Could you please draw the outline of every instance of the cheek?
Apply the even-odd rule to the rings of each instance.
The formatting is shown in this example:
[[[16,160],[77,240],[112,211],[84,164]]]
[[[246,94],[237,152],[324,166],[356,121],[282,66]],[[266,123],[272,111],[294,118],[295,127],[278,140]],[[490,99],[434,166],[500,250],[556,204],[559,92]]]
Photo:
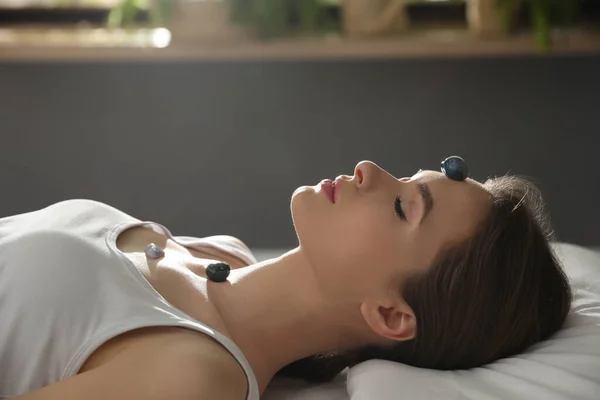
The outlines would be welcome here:
[[[402,222],[395,219],[392,206],[387,210],[383,204],[369,204],[359,203],[337,207],[319,201],[311,191],[297,190],[292,198],[291,208],[293,221],[300,244],[314,266],[322,272],[328,271],[332,274],[344,274],[344,280],[363,277],[367,269],[370,275],[377,276],[376,269],[383,269],[392,264],[398,253],[398,242],[402,240]]]
[[[330,222],[328,226],[323,228],[320,242],[327,246],[327,263],[330,270],[345,276],[347,280],[353,280],[359,282],[363,282],[370,279],[378,280],[393,263],[396,254],[394,244],[398,238],[395,224],[386,213],[379,209],[366,209],[362,208],[342,213]]]
[[[381,253],[384,250],[389,248],[389,243],[394,235],[394,221],[390,220],[389,216],[378,210],[359,210],[346,214],[329,227],[330,232],[342,241],[342,247],[346,250],[353,253],[360,253],[364,252],[370,255]]]

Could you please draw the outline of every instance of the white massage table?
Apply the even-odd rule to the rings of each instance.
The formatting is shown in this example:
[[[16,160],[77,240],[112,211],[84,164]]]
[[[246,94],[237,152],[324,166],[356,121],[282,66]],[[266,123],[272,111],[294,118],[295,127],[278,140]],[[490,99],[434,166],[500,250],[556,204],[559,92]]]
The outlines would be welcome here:
[[[264,400],[350,400],[346,386],[346,373],[343,372],[330,382],[322,384],[307,384],[299,381],[283,379],[274,379],[261,399]]]

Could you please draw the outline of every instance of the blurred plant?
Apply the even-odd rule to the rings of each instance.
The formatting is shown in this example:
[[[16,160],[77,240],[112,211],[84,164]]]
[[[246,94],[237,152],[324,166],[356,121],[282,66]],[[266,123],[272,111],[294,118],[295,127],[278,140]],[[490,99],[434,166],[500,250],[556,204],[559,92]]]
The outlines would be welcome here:
[[[142,12],[147,12],[151,25],[155,27],[159,27],[168,26],[173,13],[173,9],[176,5],[176,0],[122,0],[120,4],[112,9],[108,16],[108,26],[112,28],[132,26],[136,23],[138,15]]]
[[[551,46],[551,34],[554,27],[572,25],[579,11],[579,0],[497,0],[497,4],[500,10],[502,22],[506,31],[510,31],[514,28],[519,12],[524,5],[528,6],[528,12],[536,40],[542,50],[548,50]]]
[[[262,38],[270,38],[300,34],[307,34],[339,29],[337,23],[327,14],[327,6],[337,1],[327,0],[226,0],[230,8],[230,14],[232,21],[254,31]]]

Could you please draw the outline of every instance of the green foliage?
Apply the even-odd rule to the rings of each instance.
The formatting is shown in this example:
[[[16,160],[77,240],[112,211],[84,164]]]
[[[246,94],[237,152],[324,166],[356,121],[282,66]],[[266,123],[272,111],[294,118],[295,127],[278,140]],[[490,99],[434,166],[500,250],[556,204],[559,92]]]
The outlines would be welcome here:
[[[112,28],[126,26],[131,25],[134,21],[135,17],[139,11],[141,6],[140,0],[122,0],[121,4],[110,11],[108,18],[108,25]]]
[[[138,14],[143,11],[147,12],[152,26],[159,27],[168,26],[172,16],[175,0],[152,0],[148,6],[148,0],[122,0],[120,5],[112,9],[108,17],[108,26],[112,28],[129,26],[134,25]]]
[[[338,29],[336,22],[328,17],[324,0],[223,0],[230,7],[230,16],[233,21],[257,33],[260,37],[267,38],[281,37],[296,34],[309,34]],[[113,28],[130,26],[135,24],[136,18],[141,11],[147,11],[152,26],[168,26],[171,19],[176,0],[122,0],[120,4],[111,11],[108,18],[108,25]]]
[[[226,0],[230,8],[230,14],[232,21],[254,31],[262,38],[270,38],[301,34],[317,33],[337,28],[335,22],[327,15],[323,0]]]
[[[150,19],[153,26],[158,27],[164,27],[168,26],[172,18],[174,11],[174,0],[153,0],[154,6],[149,8]]]
[[[497,0],[500,9],[503,25],[508,32],[514,27],[515,20],[521,7],[527,6],[536,41],[542,50],[548,50],[551,46],[551,31],[554,27],[571,25],[577,16],[579,9],[579,0]]]

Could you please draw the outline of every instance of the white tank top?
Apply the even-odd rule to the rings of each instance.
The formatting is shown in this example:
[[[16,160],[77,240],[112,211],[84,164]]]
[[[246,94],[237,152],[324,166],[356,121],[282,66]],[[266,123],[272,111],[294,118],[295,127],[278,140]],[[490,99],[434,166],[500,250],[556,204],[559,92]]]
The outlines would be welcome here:
[[[252,369],[239,347],[224,335],[196,320],[170,304],[153,288],[136,267],[116,246],[116,239],[122,231],[135,226],[148,226],[182,245],[214,254],[216,250],[225,251],[251,264],[256,262],[252,254],[227,236],[214,236],[206,238],[173,237],[167,228],[157,223],[141,221],[105,204],[88,200],[67,200],[36,211],[0,219],[0,397],[8,397],[22,394],[76,375],[88,357],[105,342],[125,332],[144,327],[173,326],[187,328],[207,335],[219,342],[237,359],[248,379],[248,400],[259,400],[258,385]]]

